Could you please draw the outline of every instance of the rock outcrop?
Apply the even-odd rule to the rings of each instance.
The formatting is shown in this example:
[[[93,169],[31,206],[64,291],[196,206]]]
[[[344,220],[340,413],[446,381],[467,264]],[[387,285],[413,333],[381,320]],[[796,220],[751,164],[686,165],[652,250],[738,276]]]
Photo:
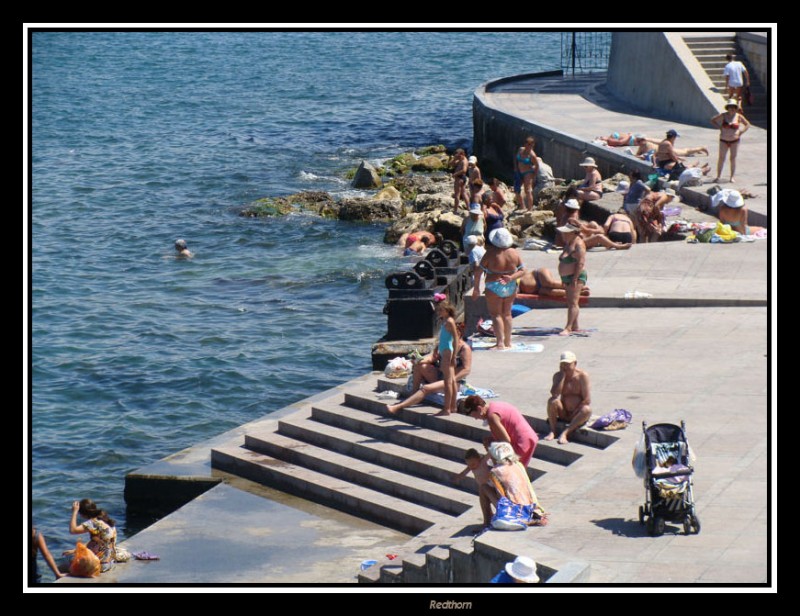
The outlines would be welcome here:
[[[351,184],[353,188],[369,189],[376,188],[380,188],[383,184],[382,180],[375,167],[366,161],[362,161],[355,173],[355,175]]]

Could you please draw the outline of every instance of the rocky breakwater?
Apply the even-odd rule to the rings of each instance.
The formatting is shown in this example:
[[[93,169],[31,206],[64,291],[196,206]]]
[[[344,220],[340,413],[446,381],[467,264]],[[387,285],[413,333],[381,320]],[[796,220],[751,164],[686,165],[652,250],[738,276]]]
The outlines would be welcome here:
[[[464,209],[457,213],[453,211],[453,190],[451,158],[444,146],[438,145],[401,153],[377,167],[366,161],[345,175],[352,180],[351,187],[373,193],[360,197],[336,197],[327,192],[305,191],[285,196],[262,198],[237,209],[241,216],[262,218],[281,216],[294,212],[306,212],[324,217],[354,222],[385,223],[384,242],[395,245],[409,232],[425,230],[460,244],[461,226],[466,215]],[[555,229],[555,211],[567,187],[563,185],[542,189],[537,200],[537,209],[531,212],[516,209],[514,193],[502,183],[500,189],[506,201],[504,208],[506,226],[521,243],[529,237],[552,237]]]

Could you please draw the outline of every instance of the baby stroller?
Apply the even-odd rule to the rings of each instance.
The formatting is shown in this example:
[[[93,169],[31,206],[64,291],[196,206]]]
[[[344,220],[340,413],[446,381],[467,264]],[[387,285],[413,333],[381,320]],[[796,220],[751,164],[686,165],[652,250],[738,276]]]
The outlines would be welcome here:
[[[685,432],[685,422],[681,421],[681,427],[671,424],[657,424],[650,427],[643,421],[643,447],[641,440],[634,458],[634,466],[636,466],[636,456],[641,455],[639,463],[643,468],[646,501],[644,505],[639,507],[639,520],[642,525],[646,524],[648,532],[651,536],[661,536],[665,529],[665,522],[682,523],[685,534],[700,533],[700,522],[696,513],[692,489],[693,483],[692,479],[693,469],[690,464],[690,451]]]

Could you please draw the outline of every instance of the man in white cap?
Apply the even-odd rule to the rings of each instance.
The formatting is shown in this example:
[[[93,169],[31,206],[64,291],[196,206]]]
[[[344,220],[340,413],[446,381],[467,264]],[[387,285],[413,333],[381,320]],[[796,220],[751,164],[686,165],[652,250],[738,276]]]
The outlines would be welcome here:
[[[565,444],[569,442],[569,437],[579,428],[588,421],[591,415],[590,383],[588,374],[576,367],[577,359],[575,354],[570,351],[564,351],[560,358],[560,370],[554,374],[550,397],[547,404],[548,422],[551,430],[544,440],[552,440],[556,439],[557,424],[559,420],[568,423],[567,427],[563,430],[558,438],[558,444]]]
[[[515,560],[506,564],[504,569],[489,581],[490,583],[503,584],[521,583],[526,584],[534,584],[539,582],[539,577],[536,572],[536,564],[534,560],[529,557],[523,556],[518,556]]]

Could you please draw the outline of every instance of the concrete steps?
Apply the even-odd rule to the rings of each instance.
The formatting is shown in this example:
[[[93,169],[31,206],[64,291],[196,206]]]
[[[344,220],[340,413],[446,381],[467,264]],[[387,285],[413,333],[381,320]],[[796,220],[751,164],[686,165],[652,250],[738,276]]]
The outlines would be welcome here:
[[[474,504],[474,496],[449,486],[417,477],[367,461],[352,457],[331,449],[326,449],[310,443],[277,433],[268,433],[263,435],[247,434],[245,440],[245,448],[327,475],[341,478],[361,486],[411,502],[451,515],[461,515]]]
[[[452,545],[470,539],[482,526],[474,478],[455,479],[465,467],[464,454],[471,447],[483,452],[481,441],[490,432],[482,423],[465,416],[436,417],[437,407],[427,403],[403,410],[397,417],[387,415],[385,402],[377,397],[383,390],[402,391],[405,383],[375,377],[354,385],[342,394],[310,403],[267,427],[253,429],[232,441],[211,449],[212,467],[414,535],[403,547],[400,558],[379,563],[358,577],[363,582],[394,583],[398,582],[445,583],[453,579]],[[586,454],[597,455],[617,438],[584,430],[573,442],[563,446],[540,442],[527,472],[533,481],[548,476],[555,479]],[[529,423],[542,434],[549,430],[545,420],[527,416]]]
[[[727,63],[726,54],[734,54],[747,68],[751,81],[751,90],[754,100],[752,105],[744,105],[744,114],[751,123],[762,128],[766,128],[769,120],[768,105],[768,94],[758,79],[743,53],[734,35],[725,34],[719,36],[685,37],[685,42],[700,63],[719,92],[725,95],[725,79],[723,73],[724,68]]]
[[[375,463],[387,469],[402,471],[412,476],[442,485],[453,486],[472,494],[478,493],[473,482],[465,481],[457,485],[453,483],[457,474],[465,467],[462,461],[458,462],[427,454],[414,449],[362,436],[351,431],[320,423],[298,420],[286,420],[280,422],[280,433],[308,443],[335,450],[350,457]]]
[[[328,475],[238,446],[227,445],[214,448],[212,452],[212,466],[240,476],[313,501],[322,503],[345,512],[374,521],[410,534],[417,534],[436,524],[446,524],[448,516],[430,508],[422,506]]]

